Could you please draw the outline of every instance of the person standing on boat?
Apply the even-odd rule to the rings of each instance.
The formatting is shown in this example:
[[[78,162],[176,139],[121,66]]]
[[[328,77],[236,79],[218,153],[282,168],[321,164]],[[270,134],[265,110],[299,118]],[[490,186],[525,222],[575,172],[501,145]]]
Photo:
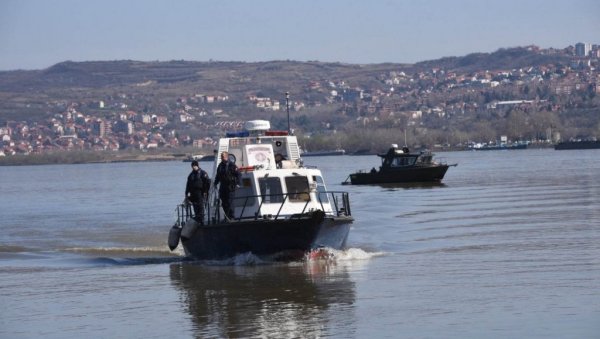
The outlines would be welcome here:
[[[210,180],[207,173],[199,167],[199,162],[194,160],[191,164],[192,168],[192,172],[188,176],[186,186],[185,196],[192,204],[196,220],[203,224],[204,216],[204,205],[205,197],[210,187]]]
[[[221,201],[221,204],[227,218],[234,219],[234,214],[232,206],[233,204],[234,193],[237,187],[239,187],[239,172],[235,163],[229,160],[229,156],[228,152],[221,152],[221,161],[218,166],[216,172],[215,185],[219,184],[219,197]]]

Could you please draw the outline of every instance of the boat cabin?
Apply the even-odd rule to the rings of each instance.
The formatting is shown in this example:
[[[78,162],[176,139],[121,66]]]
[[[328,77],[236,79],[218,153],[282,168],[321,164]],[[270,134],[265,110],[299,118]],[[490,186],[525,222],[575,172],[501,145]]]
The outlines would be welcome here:
[[[222,152],[228,152],[230,161],[235,163],[240,173],[240,187],[235,190],[233,202],[234,218],[239,220],[259,217],[265,219],[287,218],[315,210],[321,210],[330,215],[338,215],[342,213],[349,213],[346,206],[347,194],[342,196],[342,200],[338,206],[336,192],[327,192],[321,171],[316,168],[304,167],[300,154],[297,139],[286,131],[271,131],[269,121],[255,120],[246,122],[244,131],[227,134],[227,137],[220,139],[213,167],[215,174]],[[209,217],[217,220],[224,215],[219,210],[218,192],[214,187],[208,201],[215,207]]]
[[[433,163],[433,155],[429,152],[410,153],[408,147],[398,148],[397,144],[393,144],[385,154],[378,154],[378,156],[382,158],[382,164],[380,168],[382,170],[391,170],[422,165],[429,165]]]

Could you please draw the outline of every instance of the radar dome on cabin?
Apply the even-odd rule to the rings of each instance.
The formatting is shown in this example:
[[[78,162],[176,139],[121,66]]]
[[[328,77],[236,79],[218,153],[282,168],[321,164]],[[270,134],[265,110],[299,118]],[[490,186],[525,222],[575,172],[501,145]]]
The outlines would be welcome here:
[[[269,121],[265,120],[250,120],[252,121],[247,121],[244,125],[244,129],[249,132],[255,134],[260,134],[260,133],[268,130],[271,128],[270,123]]]

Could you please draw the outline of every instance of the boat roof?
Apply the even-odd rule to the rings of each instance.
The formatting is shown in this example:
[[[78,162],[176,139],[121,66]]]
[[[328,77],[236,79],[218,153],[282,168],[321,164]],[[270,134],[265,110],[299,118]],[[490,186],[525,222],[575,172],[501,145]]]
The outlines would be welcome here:
[[[391,148],[385,153],[381,153],[377,154],[378,156],[383,158],[392,157],[403,157],[414,156],[418,156],[422,153],[410,153],[410,151],[408,147],[398,148],[396,144],[393,144]]]
[[[239,167],[251,167],[270,169],[275,169],[278,156],[280,156],[285,163],[285,167],[290,168],[297,168],[302,166],[300,154],[300,150],[296,136],[288,134],[288,131],[276,130],[271,130],[269,122],[262,120],[255,120],[246,122],[242,131],[228,132],[225,137],[219,139],[217,153],[219,155],[223,152],[228,152],[232,161]],[[220,156],[216,156],[214,160],[214,174],[220,160]]]

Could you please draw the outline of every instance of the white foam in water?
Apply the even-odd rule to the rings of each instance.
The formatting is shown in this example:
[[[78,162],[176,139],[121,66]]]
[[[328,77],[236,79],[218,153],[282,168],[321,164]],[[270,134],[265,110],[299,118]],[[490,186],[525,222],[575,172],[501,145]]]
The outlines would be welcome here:
[[[236,266],[252,265],[261,264],[265,263],[265,262],[255,255],[249,252],[247,253],[239,254],[233,258],[233,264]]]
[[[368,252],[358,248],[351,248],[344,250],[337,250],[330,248],[322,248],[305,254],[304,258],[302,262],[313,262],[324,261],[348,264],[355,262],[370,260],[372,258],[385,255],[385,252]],[[234,257],[222,260],[209,260],[204,262],[210,265],[223,265],[244,266],[263,265],[278,262],[278,260],[273,257],[263,257],[255,255],[250,252],[239,254]],[[291,261],[290,264],[293,265],[301,262],[296,261]]]
[[[385,255],[385,252],[367,252],[362,249],[358,248],[350,248],[343,250],[338,250],[330,248],[323,248],[321,249],[315,250],[307,254],[304,258],[308,261],[315,260],[331,260],[340,262],[341,261],[348,261],[369,260],[372,258]]]
[[[185,257],[185,251],[181,243],[177,244],[179,245],[171,252],[179,256],[184,257]]]
[[[245,266],[260,265],[268,263],[268,261],[265,261],[250,252],[246,252],[227,259],[219,260],[209,260],[203,261],[210,265],[215,265],[219,266],[222,265],[231,266],[229,265],[238,266]]]
[[[343,250],[338,250],[330,248],[321,248],[305,254],[303,262],[307,262],[326,261],[349,264],[356,261],[365,261],[378,256],[382,256],[386,254],[385,252],[368,252],[359,248],[350,248]],[[185,257],[185,251],[183,247],[180,243],[177,248],[171,251],[165,246],[124,248],[116,247],[96,247],[90,248],[80,247],[68,248],[64,251],[92,254],[113,255],[119,256],[128,255],[143,255],[151,253],[163,254],[167,253],[176,257]],[[276,258],[258,256],[250,252],[246,252],[224,260],[209,260],[204,262],[210,265],[222,265],[245,266],[262,265],[277,262]]]

